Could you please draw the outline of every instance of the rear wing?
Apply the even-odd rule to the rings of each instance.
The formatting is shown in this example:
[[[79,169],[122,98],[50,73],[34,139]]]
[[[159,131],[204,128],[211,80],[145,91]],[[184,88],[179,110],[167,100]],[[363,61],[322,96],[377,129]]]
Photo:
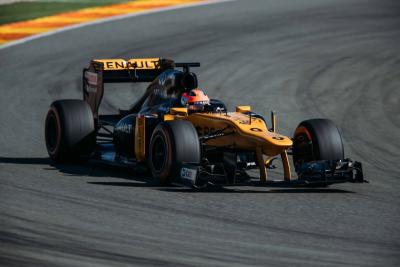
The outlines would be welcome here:
[[[96,119],[98,118],[98,109],[104,93],[104,83],[142,82],[150,82],[167,69],[173,69],[175,65],[174,61],[168,59],[156,58],[138,58],[136,59],[131,59],[127,60],[121,59],[95,59],[91,61],[89,67],[83,70],[83,98],[90,106]]]
[[[150,82],[154,80],[157,76],[167,69],[172,69],[174,66],[174,62],[168,59],[154,58],[143,58],[139,59],[131,59],[127,60],[121,59],[95,59],[90,62],[89,70],[93,70],[96,72],[103,72],[103,83],[124,82]]]

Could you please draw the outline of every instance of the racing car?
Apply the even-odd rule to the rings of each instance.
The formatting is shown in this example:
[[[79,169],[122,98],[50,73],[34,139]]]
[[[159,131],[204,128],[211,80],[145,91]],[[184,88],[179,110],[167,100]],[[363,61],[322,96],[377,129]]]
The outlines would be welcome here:
[[[164,186],[173,182],[200,188],[210,185],[265,184],[273,183],[311,185],[325,185],[344,182],[364,182],[361,163],[344,157],[344,152],[341,134],[332,121],[327,119],[310,119],[299,123],[291,137],[276,133],[276,112],[271,112],[270,122],[246,105],[237,105],[235,111],[229,111],[222,100],[210,99],[206,93],[198,87],[197,75],[190,68],[199,67],[200,63],[179,63],[169,59],[157,58],[135,58],[131,59],[92,59],[88,68],[83,68],[83,100],[57,100],[51,104],[45,120],[45,138],[47,150],[51,159],[57,162],[82,162],[90,159],[119,165],[136,167],[145,166],[154,178]],[[115,114],[98,114],[106,85],[110,83],[140,83],[149,83],[144,94],[128,109],[120,110]],[[269,169],[276,168],[272,161],[281,158],[283,169],[283,178],[277,180],[269,179],[267,174]],[[251,177],[247,171],[253,169],[259,169],[259,177]],[[292,167],[298,178],[293,177]],[[289,163],[291,155],[293,164]]]

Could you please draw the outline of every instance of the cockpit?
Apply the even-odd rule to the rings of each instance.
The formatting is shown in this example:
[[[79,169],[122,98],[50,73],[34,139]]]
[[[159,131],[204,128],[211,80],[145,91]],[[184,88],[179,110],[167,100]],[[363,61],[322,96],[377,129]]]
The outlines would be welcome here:
[[[132,111],[137,110],[138,113],[166,113],[172,106],[182,107],[181,98],[184,93],[198,87],[197,86],[197,77],[195,73],[189,72],[185,72],[171,69],[165,71],[156,78],[148,87],[143,97],[133,106]]]

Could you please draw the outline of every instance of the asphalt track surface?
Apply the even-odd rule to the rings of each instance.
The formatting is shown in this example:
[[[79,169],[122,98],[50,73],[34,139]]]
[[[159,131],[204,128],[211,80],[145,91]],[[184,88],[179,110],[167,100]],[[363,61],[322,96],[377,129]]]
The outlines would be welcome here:
[[[147,15],[69,31],[0,50],[0,265],[15,266],[309,266],[400,266],[400,173],[399,169],[400,151],[400,1],[302,1],[237,1]],[[43,125],[48,106],[53,100],[65,98],[80,98],[81,71],[91,58],[163,56],[182,61],[201,61],[202,67],[197,71],[202,87],[215,98],[225,99],[231,110],[237,104],[251,104],[257,112],[268,114],[270,109],[278,110],[278,130],[290,136],[296,125],[303,119],[319,117],[331,118],[341,129],[345,144],[346,155],[363,162],[368,184],[344,184],[323,188],[229,187],[221,191],[197,192],[181,187],[160,187],[144,174],[91,164],[85,165],[54,165],[49,160],[45,149]],[[126,106],[143,90],[137,86],[126,89],[110,88],[106,92],[104,111]],[[280,173],[272,172],[271,177],[277,179]]]

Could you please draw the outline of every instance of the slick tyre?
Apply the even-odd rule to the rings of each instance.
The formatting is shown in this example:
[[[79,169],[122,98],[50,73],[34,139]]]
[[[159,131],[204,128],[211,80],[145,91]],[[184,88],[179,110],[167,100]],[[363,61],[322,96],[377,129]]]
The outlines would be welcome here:
[[[57,162],[79,162],[87,160],[94,149],[96,141],[95,126],[93,114],[89,106],[85,101],[79,100],[60,100],[52,103],[46,117],[45,124],[45,138],[47,151],[51,159]]]
[[[155,129],[152,135],[149,147],[149,152],[148,165],[153,177],[159,181],[161,185],[168,185],[173,177],[178,174],[181,164],[185,162],[188,163],[200,163],[201,157],[201,150],[198,135],[194,126],[189,121],[169,121],[160,123]]]
[[[327,119],[311,119],[301,122],[296,128],[293,139],[293,160],[296,168],[303,163],[306,162],[321,160],[338,160],[344,158],[344,152],[341,134],[338,129],[332,121]]]

